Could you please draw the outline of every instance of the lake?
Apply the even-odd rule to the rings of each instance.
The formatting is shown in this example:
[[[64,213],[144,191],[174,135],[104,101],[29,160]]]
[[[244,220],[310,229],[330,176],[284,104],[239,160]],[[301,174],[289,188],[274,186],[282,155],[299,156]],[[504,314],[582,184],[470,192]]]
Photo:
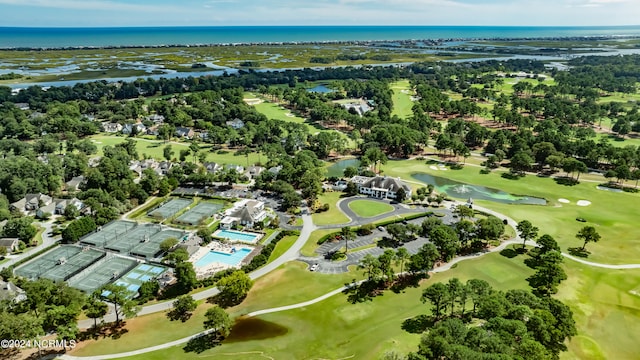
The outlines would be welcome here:
[[[487,200],[501,203],[512,204],[546,205],[547,201],[545,199],[531,196],[521,195],[513,195],[498,189],[476,185],[467,184],[453,180],[424,173],[416,173],[411,176],[417,180],[426,184],[432,184],[438,192],[445,193],[450,196],[455,198],[468,200],[470,198],[474,200]]]

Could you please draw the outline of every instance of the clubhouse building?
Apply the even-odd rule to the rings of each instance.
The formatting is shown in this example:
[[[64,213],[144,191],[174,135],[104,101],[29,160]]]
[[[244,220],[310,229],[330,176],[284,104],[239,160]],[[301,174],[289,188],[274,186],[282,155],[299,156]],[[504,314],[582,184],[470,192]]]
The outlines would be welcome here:
[[[407,198],[411,196],[411,188],[398,178],[394,178],[385,176],[368,177],[362,176],[355,176],[349,180],[356,184],[359,192],[361,194],[367,195],[374,198],[383,199],[396,199],[396,195],[399,190],[403,189],[405,193],[405,197]]]

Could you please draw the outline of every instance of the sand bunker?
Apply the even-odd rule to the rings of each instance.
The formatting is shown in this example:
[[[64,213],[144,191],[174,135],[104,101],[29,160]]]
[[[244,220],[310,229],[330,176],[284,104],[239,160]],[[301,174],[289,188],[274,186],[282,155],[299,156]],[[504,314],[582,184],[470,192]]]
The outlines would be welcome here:
[[[557,200],[559,201],[557,202],[564,203],[569,203],[571,202],[567,199],[561,198]]]
[[[577,205],[580,206],[587,206],[591,205],[591,202],[586,200],[579,200],[578,202],[577,200]]]
[[[432,170],[437,170],[435,171],[439,170],[438,167],[437,167],[433,165],[432,165],[428,167]]]
[[[295,117],[295,115],[290,112],[288,112],[284,114],[286,115],[284,116],[291,117]]]

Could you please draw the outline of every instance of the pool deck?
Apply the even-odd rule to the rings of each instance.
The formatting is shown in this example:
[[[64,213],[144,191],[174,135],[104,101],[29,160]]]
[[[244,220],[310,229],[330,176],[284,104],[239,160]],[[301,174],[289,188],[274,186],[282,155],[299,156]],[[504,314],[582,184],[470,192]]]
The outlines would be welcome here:
[[[215,251],[229,254],[233,254],[232,249],[237,248],[235,245],[222,243],[214,240],[206,246],[202,247],[189,258],[189,261],[193,263],[197,278],[200,279],[211,276],[220,271],[230,268],[240,268],[242,261],[235,266],[218,262],[213,262],[204,266],[195,266],[196,262],[201,258],[211,251]],[[247,246],[241,246],[253,251],[254,248]]]
[[[226,239],[229,242],[234,243],[251,244],[253,245],[258,244],[264,235],[263,233],[255,232],[243,231],[227,229],[220,229],[215,231],[212,235],[212,236]],[[255,240],[251,242],[247,241],[229,238],[219,235],[223,231],[239,233],[240,234],[248,234],[254,236],[255,236]]]

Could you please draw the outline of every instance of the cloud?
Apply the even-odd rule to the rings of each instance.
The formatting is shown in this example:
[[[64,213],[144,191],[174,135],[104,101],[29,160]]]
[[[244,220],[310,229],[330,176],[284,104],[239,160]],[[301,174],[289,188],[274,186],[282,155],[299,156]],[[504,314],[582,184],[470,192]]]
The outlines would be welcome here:
[[[52,8],[74,10],[89,10],[112,11],[131,11],[140,12],[144,11],[157,12],[174,11],[180,9],[176,7],[161,6],[155,5],[132,4],[106,0],[0,0],[0,4],[19,6],[24,6],[42,8]]]

